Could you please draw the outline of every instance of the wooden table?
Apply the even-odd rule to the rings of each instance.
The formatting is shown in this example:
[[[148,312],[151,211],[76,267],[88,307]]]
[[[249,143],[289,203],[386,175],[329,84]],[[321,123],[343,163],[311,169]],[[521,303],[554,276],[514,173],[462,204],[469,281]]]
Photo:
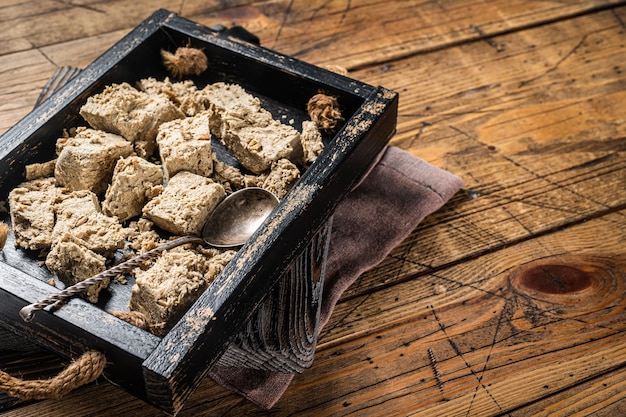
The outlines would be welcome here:
[[[587,414],[613,416],[626,413],[626,1],[586,0],[529,2],[524,0],[348,1],[145,0],[1,1],[0,10],[0,133],[5,131],[31,110],[43,86],[58,66],[84,67],[160,6],[203,24],[240,25],[259,36],[263,45],[315,64],[334,64],[346,67],[354,78],[400,92],[398,131],[391,143],[463,178],[465,188],[440,211],[426,219],[381,265],[365,274],[346,292],[321,336],[313,367],[297,377],[274,409],[266,413],[207,378],[190,398],[179,416],[312,415],[406,416],[559,415]],[[163,414],[104,380],[77,390],[61,400],[17,404],[3,416],[159,416]],[[23,360],[5,353],[2,366],[14,371],[36,367],[54,370],[65,365],[46,355]]]

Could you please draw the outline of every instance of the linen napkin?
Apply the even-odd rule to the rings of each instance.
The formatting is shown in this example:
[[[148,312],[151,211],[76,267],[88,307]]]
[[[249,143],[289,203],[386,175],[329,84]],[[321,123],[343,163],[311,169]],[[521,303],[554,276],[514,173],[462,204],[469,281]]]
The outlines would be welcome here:
[[[442,207],[462,186],[462,180],[453,174],[432,165],[397,147],[388,147],[371,170],[338,206],[334,214],[326,270],[320,320],[320,329],[327,323],[336,304],[345,290],[365,272],[378,264],[399,244],[410,234],[425,217]],[[214,366],[209,372],[209,376],[219,384],[241,395],[262,408],[269,409],[278,401],[288,387],[294,375],[290,374],[231,367]]]

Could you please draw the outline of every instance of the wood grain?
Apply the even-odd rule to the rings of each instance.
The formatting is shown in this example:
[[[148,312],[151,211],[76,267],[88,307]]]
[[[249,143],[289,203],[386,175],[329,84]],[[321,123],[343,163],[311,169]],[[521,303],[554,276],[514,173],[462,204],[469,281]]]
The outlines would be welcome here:
[[[623,25],[613,12],[603,12],[496,38],[507,50],[496,53],[488,44],[477,43],[430,54],[426,66],[424,58],[400,61],[382,75],[373,70],[356,74],[374,84],[384,80],[401,94],[398,133],[392,143],[460,176],[465,180],[465,193],[422,225],[380,268],[369,272],[350,291],[351,295],[368,291],[372,286],[387,285],[394,276],[400,279],[466,256],[474,256],[588,217],[626,205],[625,151],[624,92],[613,87],[623,83],[624,75],[614,64],[626,58],[623,42]],[[536,55],[546,56],[546,62],[536,66]],[[418,80],[410,90],[406,86],[407,80]]]
[[[354,78],[400,91],[399,129],[392,143],[464,178],[465,188],[448,205],[422,223],[380,266],[365,274],[345,295],[324,330],[312,368],[299,375],[273,410],[265,412],[207,379],[187,402],[180,416],[313,415],[571,415],[620,416],[625,409],[624,286],[626,222],[625,58],[626,1],[395,1],[291,1],[258,2],[160,2],[203,24],[240,24],[260,36],[262,44],[313,63],[346,65]],[[58,65],[85,66],[152,11],[152,1],[116,1],[111,8],[95,2],[83,4],[106,11],[113,21],[99,22],[91,33],[83,22],[75,26],[48,2],[37,18],[34,4],[3,6],[1,16],[20,15],[15,24],[0,22],[2,34],[14,25],[0,58],[0,131],[4,131],[31,109],[40,89]],[[74,392],[62,401],[30,404],[1,415],[118,415],[159,416],[163,414],[104,381]],[[572,266],[592,275],[570,295],[535,291],[555,281],[529,288],[513,278],[523,268],[537,263]],[[53,21],[44,37],[42,28],[30,28],[19,20],[30,13],[29,22]],[[74,19],[97,13],[74,4]]]
[[[37,50],[46,46],[99,35],[119,30],[128,30],[136,26],[158,9],[164,8],[184,16],[210,12],[224,8],[241,6],[252,2],[248,0],[205,1],[191,0],[183,2],[169,0],[165,1],[147,0],[132,2],[121,0],[89,0],[77,2],[67,2],[48,0],[34,2],[12,1],[0,4],[0,16],[10,16],[10,19],[0,18],[0,33],[6,34],[0,46],[0,56],[24,50]]]
[[[384,409],[387,415],[489,415],[505,413],[524,404],[544,397],[548,393],[566,389],[601,372],[622,366],[626,353],[623,344],[623,310],[625,303],[626,256],[620,250],[626,241],[626,226],[623,211],[523,243],[496,253],[427,275],[420,281],[413,281],[371,294],[351,316],[344,317],[343,326],[350,326],[352,319],[368,322],[372,330],[351,334],[349,340],[319,346],[313,370],[297,377],[289,392],[281,401],[279,415],[288,415],[296,409],[309,412],[368,413]],[[525,268],[536,259],[543,263],[575,266],[589,275],[589,286],[557,295],[527,288],[519,282],[519,267]],[[332,399],[315,395],[325,383],[335,393]],[[599,233],[607,238],[599,243],[595,236]],[[403,320],[392,321],[395,316]]]
[[[445,48],[483,38],[491,42],[490,37],[567,18],[623,3],[619,1],[607,1],[529,2],[521,0],[508,1],[504,0],[491,1],[487,4],[479,0],[461,1],[436,1],[422,0],[389,2],[377,0],[350,2],[314,0],[295,6],[291,2],[277,1],[255,4],[214,13],[214,18],[225,24],[240,24],[248,26],[261,38],[263,44],[304,60],[324,64],[336,64],[352,69],[381,64],[422,53]]]
[[[11,117],[6,121],[0,118],[0,132],[5,131],[30,110],[41,88],[57,66],[68,65],[84,67],[159,7],[167,8],[204,25],[223,24],[228,26],[241,25],[259,36],[263,45],[312,63],[341,65],[352,69],[376,65],[404,57],[411,56],[530,27],[625,3],[615,0],[556,2],[497,1],[489,3],[487,12],[482,1],[409,1],[391,2],[368,0],[354,5],[337,0],[328,2],[319,0],[299,4],[294,8],[289,1],[235,1],[205,2],[197,0],[156,2],[151,0],[129,2],[125,0],[107,1],[94,1],[81,4],[49,1],[17,3],[0,7],[0,15],[12,16],[11,20],[0,20],[0,33],[10,34],[0,47],[0,98],[4,98],[3,86],[17,83],[30,86],[28,93],[9,97],[13,103],[23,101],[20,107],[0,108],[2,117]],[[16,74],[24,70],[25,65],[47,66],[47,70],[38,69],[40,79],[16,80]],[[29,56],[19,57],[20,50]]]
[[[271,371],[285,373],[301,373],[312,365],[319,332],[319,319],[324,281],[323,270],[328,251],[331,227],[328,222],[317,234],[299,257],[295,259],[278,283],[266,297],[242,330],[219,359],[218,365]]]

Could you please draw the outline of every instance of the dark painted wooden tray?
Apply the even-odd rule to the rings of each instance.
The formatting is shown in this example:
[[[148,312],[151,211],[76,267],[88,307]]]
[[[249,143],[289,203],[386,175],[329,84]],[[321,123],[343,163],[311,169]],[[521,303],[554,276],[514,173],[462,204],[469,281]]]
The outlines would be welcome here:
[[[106,377],[139,397],[169,412],[177,411],[208,369],[216,364],[299,373],[311,365],[318,332],[319,310],[332,216],[335,207],[373,162],[395,131],[397,112],[397,94],[384,88],[371,86],[299,61],[214,29],[203,27],[165,10],[159,10],[151,16],[0,138],[0,200],[6,200],[10,190],[23,180],[24,165],[53,159],[55,142],[65,128],[86,124],[77,112],[87,98],[112,83],[135,81],[150,76],[160,79],[166,76],[158,51],[188,45],[202,48],[209,58],[209,70],[194,80],[199,87],[218,81],[239,83],[262,100],[275,115],[294,120],[296,128],[307,118],[306,105],[309,98],[320,91],[338,96],[346,122],[334,136],[326,138],[326,150],[308,170],[257,232],[170,332],[162,339],[109,315],[111,309],[125,309],[131,285],[113,285],[102,302],[94,305],[76,298],[54,313],[40,312],[31,323],[24,323],[18,315],[20,308],[58,290],[46,283],[52,276],[38,265],[37,253],[14,249],[11,235],[4,251],[0,253],[0,327],[64,357],[75,357],[88,349],[97,349],[107,356]],[[9,222],[8,215],[2,214],[2,220]]]

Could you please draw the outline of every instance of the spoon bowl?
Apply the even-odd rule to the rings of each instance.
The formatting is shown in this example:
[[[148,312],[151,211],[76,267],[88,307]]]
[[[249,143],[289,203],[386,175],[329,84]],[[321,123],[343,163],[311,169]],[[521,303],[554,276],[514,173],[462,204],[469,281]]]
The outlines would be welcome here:
[[[204,225],[202,232],[202,237],[206,244],[220,248],[234,247],[243,245],[258,228],[277,205],[279,201],[274,194],[262,188],[254,187],[248,187],[235,192],[225,198],[213,211]]]

